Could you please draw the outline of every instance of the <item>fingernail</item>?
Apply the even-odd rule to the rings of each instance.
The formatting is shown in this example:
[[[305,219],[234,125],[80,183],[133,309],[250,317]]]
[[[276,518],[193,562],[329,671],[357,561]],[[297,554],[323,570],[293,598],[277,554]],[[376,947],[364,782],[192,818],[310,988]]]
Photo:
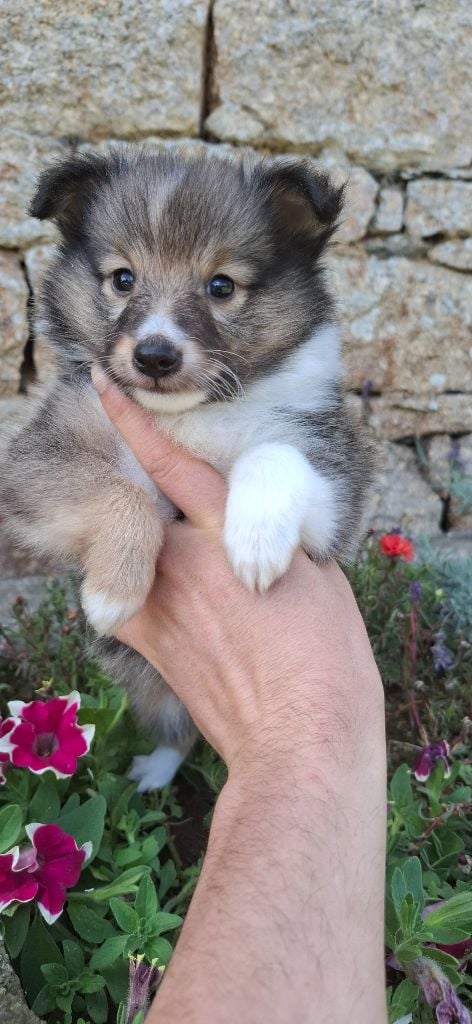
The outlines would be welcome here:
[[[108,383],[107,377],[103,370],[96,364],[93,364],[91,370],[91,375],[92,381],[98,393],[101,394],[107,389]]]

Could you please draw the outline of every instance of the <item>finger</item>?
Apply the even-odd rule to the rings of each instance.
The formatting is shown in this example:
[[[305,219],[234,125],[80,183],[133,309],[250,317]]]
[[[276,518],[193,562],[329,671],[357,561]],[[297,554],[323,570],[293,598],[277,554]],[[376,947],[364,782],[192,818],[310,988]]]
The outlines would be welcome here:
[[[123,438],[134,453],[146,472],[156,484],[184,514],[195,525],[206,528],[220,528],[223,523],[227,488],[218,473],[207,464],[185,453],[163,433],[159,431],[151,416],[128,398],[119,389],[101,370],[94,366],[92,370],[92,379],[106,413]]]

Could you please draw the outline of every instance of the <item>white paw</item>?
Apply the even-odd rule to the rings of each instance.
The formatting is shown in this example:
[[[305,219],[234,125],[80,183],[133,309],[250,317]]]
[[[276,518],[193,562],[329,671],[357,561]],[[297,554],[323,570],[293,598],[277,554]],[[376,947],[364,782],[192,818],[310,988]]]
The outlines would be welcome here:
[[[264,591],[287,571],[296,550],[302,543],[307,549],[323,553],[331,543],[336,520],[333,484],[312,467],[303,454],[290,445],[276,442],[262,443],[239,458],[231,471],[224,532],[224,541],[228,556],[235,573],[248,588]]]
[[[291,523],[288,518],[279,522],[272,520],[269,515],[261,523],[256,516],[251,518],[250,509],[246,509],[246,515],[241,515],[241,509],[232,511],[229,506],[226,518],[224,533],[224,543],[231,564],[236,575],[248,589],[264,592],[287,571],[300,541],[298,524]]]
[[[152,789],[161,788],[170,782],[173,778],[184,759],[179,751],[174,748],[161,746],[157,748],[151,755],[136,756],[133,760],[129,776],[130,780],[138,782],[138,792],[145,792]]]
[[[81,603],[87,619],[99,635],[113,635],[117,630],[134,616],[144,604],[146,598],[142,594],[126,601],[117,600],[111,597],[104,591],[94,591],[88,588],[85,582],[81,592]]]

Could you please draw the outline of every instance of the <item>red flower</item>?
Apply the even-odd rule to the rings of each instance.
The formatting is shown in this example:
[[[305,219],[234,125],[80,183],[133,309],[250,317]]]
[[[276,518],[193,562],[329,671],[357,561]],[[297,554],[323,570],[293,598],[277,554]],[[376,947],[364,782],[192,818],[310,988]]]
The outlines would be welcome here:
[[[24,903],[29,902],[36,897],[38,890],[38,883],[33,873],[36,866],[36,856],[34,850],[27,850],[22,853],[17,845],[7,853],[0,855],[0,912],[6,909],[13,902]]]
[[[10,760],[8,753],[0,752],[0,785],[4,784],[6,780],[6,770]],[[0,715],[0,739],[9,733],[13,727],[13,720],[11,719],[2,720]]]
[[[8,706],[13,717],[9,721],[13,722],[6,735],[0,735],[0,754],[7,754],[12,765],[16,767],[26,767],[36,774],[42,774],[49,769],[59,778],[69,777],[75,773],[77,766],[77,758],[88,752],[95,728],[93,725],[79,726],[77,722],[77,712],[80,706],[80,696],[76,690],[67,697],[58,697],[46,702],[37,700],[27,703],[20,701],[11,701]]]
[[[37,884],[37,892],[36,897],[39,910],[48,924],[54,923],[62,912],[66,898],[66,891],[77,883],[84,862],[92,855],[92,843],[85,843],[79,848],[75,840],[58,826],[33,823],[25,827],[34,848],[36,863],[34,877]]]
[[[390,558],[400,558],[408,562],[413,561],[415,556],[415,550],[412,542],[396,533],[383,535],[379,541],[379,547],[383,554]]]

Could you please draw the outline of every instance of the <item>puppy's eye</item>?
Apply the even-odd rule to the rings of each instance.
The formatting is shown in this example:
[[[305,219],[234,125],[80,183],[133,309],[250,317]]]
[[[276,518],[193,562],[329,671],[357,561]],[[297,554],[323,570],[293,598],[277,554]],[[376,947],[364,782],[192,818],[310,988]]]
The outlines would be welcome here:
[[[225,299],[230,297],[234,293],[235,285],[233,280],[229,277],[225,275],[217,275],[212,278],[207,287],[207,291],[213,298],[220,299]]]
[[[132,271],[126,268],[121,268],[113,272],[112,277],[112,282],[114,290],[120,293],[127,293],[131,291],[135,280]]]

